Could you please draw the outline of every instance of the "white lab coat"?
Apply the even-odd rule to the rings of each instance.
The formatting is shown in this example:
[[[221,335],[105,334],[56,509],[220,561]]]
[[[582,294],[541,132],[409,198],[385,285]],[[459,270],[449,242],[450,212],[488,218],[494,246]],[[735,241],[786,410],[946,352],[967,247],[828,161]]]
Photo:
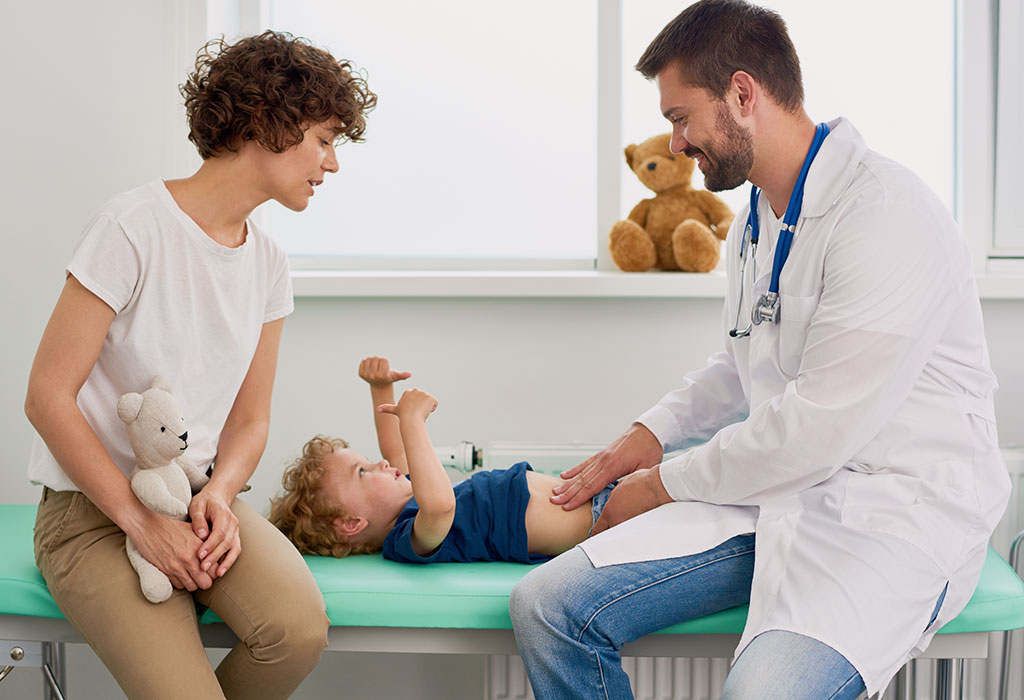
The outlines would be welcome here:
[[[663,484],[676,502],[619,525],[581,545],[595,565],[666,558],[703,551],[738,533],[756,531],[755,565],[749,618],[736,655],[760,632],[780,628],[816,638],[841,652],[860,673],[871,695],[883,689],[901,665],[924,649],[937,629],[957,615],[971,596],[985,559],[987,541],[1007,505],[1010,483],[997,446],[992,397],[997,385],[989,364],[979,301],[967,247],[945,207],[911,171],[869,150],[850,122],[837,119],[809,171],[798,230],[780,281],[781,322],[756,326],[748,338],[730,339],[739,296],[739,248],[748,210],[739,211],[726,245],[729,285],[724,311],[725,349],[638,420],[652,430],[667,451],[703,442],[660,466]],[[755,282],[748,271],[740,327],[749,319],[750,301],[766,291],[780,225],[763,195],[759,204],[761,234]],[[950,585],[936,622],[927,624],[946,582]]]

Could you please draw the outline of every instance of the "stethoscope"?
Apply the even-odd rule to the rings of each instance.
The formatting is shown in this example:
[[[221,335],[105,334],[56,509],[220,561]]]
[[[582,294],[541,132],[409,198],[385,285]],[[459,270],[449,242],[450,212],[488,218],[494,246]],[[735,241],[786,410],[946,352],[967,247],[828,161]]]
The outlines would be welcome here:
[[[748,260],[755,257],[759,236],[758,202],[760,191],[755,185],[751,187],[749,212],[740,248],[740,275],[736,319],[733,329],[729,331],[730,337],[737,338],[749,336],[753,327],[764,322],[778,324],[780,311],[779,292],[779,279],[789,253],[802,206],[804,188],[809,168],[829,131],[827,123],[821,123],[816,126],[814,138],[806,156],[786,209],[775,252],[768,292],[760,296],[751,309],[751,321],[745,329],[739,329]],[[756,281],[756,259],[753,268],[754,281]]]

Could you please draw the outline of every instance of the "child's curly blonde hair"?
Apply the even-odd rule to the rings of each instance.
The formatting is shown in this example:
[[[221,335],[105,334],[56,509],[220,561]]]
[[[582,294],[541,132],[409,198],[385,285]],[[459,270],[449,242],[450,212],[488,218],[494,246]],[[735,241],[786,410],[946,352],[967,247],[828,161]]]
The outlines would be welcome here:
[[[344,511],[325,497],[322,481],[324,476],[323,459],[335,451],[350,447],[347,442],[339,438],[317,435],[303,446],[302,453],[285,471],[282,477],[284,493],[271,500],[270,521],[285,534],[301,553],[325,556],[341,557],[374,551],[380,548],[362,544],[352,544],[334,530],[333,522],[336,518],[345,516]]]

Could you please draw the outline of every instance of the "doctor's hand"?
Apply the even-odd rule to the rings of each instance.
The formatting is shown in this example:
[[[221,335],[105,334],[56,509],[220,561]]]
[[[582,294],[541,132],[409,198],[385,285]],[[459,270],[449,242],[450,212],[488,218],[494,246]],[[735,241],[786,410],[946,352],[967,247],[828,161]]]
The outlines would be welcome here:
[[[572,510],[585,503],[612,482],[639,469],[651,467],[660,463],[663,456],[662,444],[647,427],[635,422],[625,433],[607,447],[575,467],[562,473],[561,477],[565,482],[553,488],[551,502],[560,505],[566,510]]]
[[[591,534],[594,535],[629,519],[672,501],[660,478],[659,465],[648,469],[641,469],[622,479],[612,491],[600,516],[594,525]]]

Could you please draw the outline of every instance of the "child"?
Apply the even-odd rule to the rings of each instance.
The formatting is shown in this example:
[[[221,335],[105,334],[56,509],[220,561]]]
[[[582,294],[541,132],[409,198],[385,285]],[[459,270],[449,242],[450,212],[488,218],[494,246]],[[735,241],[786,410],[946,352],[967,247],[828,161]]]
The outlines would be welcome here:
[[[561,480],[535,472],[523,461],[506,470],[481,471],[453,487],[434,450],[424,423],[438,405],[433,396],[417,389],[406,391],[396,406],[392,384],[412,375],[391,369],[387,358],[371,357],[360,362],[359,376],[370,384],[378,440],[383,459],[373,464],[341,440],[317,435],[304,446],[302,455],[283,475],[284,494],[273,501],[270,519],[303,553],[338,556],[383,550],[385,558],[414,563],[503,560],[537,564],[568,550],[586,538],[611,492],[612,484],[592,499],[591,507],[567,511],[549,501],[551,490]]]

